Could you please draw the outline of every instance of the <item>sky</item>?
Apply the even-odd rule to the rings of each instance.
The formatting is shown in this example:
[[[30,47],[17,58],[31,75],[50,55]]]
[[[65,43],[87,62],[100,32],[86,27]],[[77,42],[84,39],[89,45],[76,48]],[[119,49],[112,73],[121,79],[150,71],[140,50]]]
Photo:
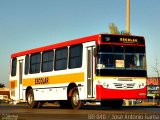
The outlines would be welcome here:
[[[101,33],[109,33],[109,24],[113,23],[117,26],[120,31],[126,29],[126,0],[0,0],[0,83],[2,83],[9,87],[10,55],[13,53],[29,49],[64,41],[87,36],[96,34]],[[144,36],[146,40],[147,70],[148,76],[156,76],[156,75],[153,69],[155,65],[156,57],[160,66],[160,52],[159,48],[160,44],[160,23],[159,25],[160,17],[160,6],[160,0],[131,0],[131,34],[136,35]]]

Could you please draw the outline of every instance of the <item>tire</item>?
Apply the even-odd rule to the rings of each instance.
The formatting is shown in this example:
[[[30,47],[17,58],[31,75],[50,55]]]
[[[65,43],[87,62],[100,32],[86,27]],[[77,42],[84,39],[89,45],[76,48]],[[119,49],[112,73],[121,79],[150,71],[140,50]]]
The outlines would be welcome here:
[[[60,108],[67,108],[65,109],[71,108],[71,102],[70,104],[68,100],[61,100],[60,102],[59,100]]]
[[[78,89],[75,87],[76,88],[72,88],[71,91],[70,89],[71,95],[69,98],[69,103],[70,103],[72,108],[75,109],[79,109],[83,107],[84,103],[84,101],[80,100],[79,97]]]
[[[29,108],[37,108],[38,106],[38,102],[35,102],[34,98],[34,94],[32,89],[30,89],[27,93],[26,100],[27,98],[27,103]]]

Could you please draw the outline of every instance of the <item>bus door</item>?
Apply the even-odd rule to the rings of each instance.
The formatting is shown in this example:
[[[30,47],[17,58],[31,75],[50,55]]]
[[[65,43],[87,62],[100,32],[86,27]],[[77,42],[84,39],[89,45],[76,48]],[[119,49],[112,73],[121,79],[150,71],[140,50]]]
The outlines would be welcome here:
[[[91,47],[87,47],[87,97],[89,98],[93,98],[93,76],[94,62],[94,48],[96,47],[92,46]]]
[[[20,100],[23,99],[23,87],[22,83],[23,75],[23,59],[18,61],[20,62],[18,63],[19,67],[18,74],[19,72],[19,79],[18,77],[19,82],[18,80],[19,86],[19,98]]]

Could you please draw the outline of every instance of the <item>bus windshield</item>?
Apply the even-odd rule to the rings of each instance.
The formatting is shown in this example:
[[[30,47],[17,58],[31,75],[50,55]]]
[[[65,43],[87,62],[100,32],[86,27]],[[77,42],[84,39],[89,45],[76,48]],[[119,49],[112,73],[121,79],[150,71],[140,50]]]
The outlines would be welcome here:
[[[145,70],[146,68],[146,60],[145,49],[144,47],[126,46],[108,46],[100,45],[99,48],[97,58],[97,69],[117,69],[134,70]]]

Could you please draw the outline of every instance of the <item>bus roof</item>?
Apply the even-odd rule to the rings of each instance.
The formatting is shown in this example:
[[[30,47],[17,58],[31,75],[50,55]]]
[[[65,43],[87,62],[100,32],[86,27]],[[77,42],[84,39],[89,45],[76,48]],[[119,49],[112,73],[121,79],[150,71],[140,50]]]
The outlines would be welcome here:
[[[116,36],[127,36],[129,35],[117,34],[119,35],[111,34],[97,34],[95,35],[89,36],[76,39],[63,42],[53,44],[46,46],[44,46],[32,49],[19,52],[15,53],[14,52],[11,56],[11,58],[15,58],[21,56],[23,56],[29,54],[41,52],[53,49],[60,48],[67,46],[75,45],[78,44],[87,42],[94,41],[98,42],[100,39],[102,35],[108,35],[113,36],[111,35]],[[130,36],[135,37],[142,37],[140,36],[134,36],[130,35]]]

